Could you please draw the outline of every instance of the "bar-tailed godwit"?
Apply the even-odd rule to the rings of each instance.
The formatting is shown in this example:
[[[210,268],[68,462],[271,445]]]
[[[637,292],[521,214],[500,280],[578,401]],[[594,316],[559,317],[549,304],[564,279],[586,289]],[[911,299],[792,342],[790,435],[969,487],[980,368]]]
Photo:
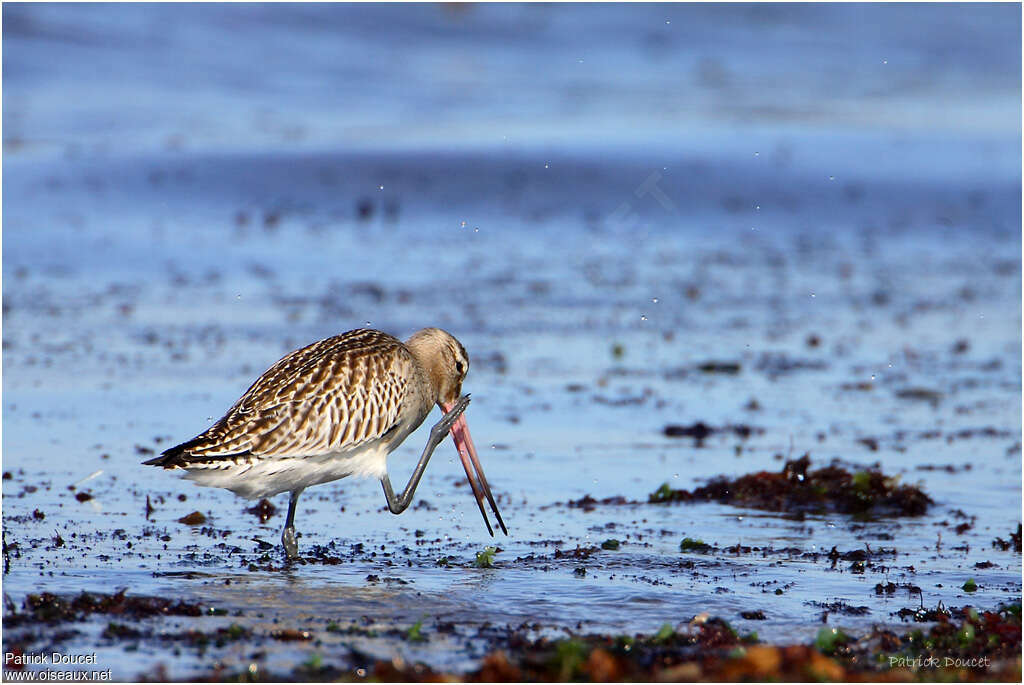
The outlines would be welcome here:
[[[486,497],[503,532],[508,533],[485,477],[463,413],[469,402],[469,395],[459,397],[470,361],[464,347],[450,334],[438,328],[425,328],[404,342],[378,330],[358,329],[319,341],[288,354],[260,376],[220,420],[195,438],[171,448],[143,464],[183,470],[184,476],[200,485],[223,487],[251,500],[290,491],[289,509],[281,540],[289,559],[298,556],[294,522],[297,501],[304,488],[353,475],[379,478],[391,512],[398,514],[408,508],[432,453],[450,430],[489,533],[494,535],[482,502]],[[436,403],[445,414],[434,427],[410,480],[401,494],[395,495],[387,473],[386,458],[424,421]]]

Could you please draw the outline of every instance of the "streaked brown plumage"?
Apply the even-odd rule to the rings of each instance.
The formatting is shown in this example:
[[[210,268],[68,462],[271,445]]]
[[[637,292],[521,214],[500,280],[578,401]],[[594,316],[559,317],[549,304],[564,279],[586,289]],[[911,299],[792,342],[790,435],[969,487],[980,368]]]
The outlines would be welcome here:
[[[285,356],[259,377],[221,419],[198,436],[144,463],[185,471],[185,476],[203,485],[224,487],[248,498],[268,497],[285,491],[292,492],[286,535],[291,527],[296,499],[304,488],[350,475],[369,475],[382,479],[392,510],[404,509],[422,473],[420,466],[402,497],[395,501],[386,472],[386,456],[423,422],[435,403],[446,413],[444,431],[451,429],[482,513],[484,495],[498,514],[461,413],[469,400],[458,401],[469,362],[465,349],[453,336],[437,328],[427,328],[415,333],[406,343],[377,330],[359,329],[316,342]],[[437,443],[420,457],[423,468]],[[469,464],[473,465],[481,483],[477,484]],[[284,543],[291,556],[295,544]]]
[[[366,441],[379,438],[394,427],[416,373],[416,361],[400,340],[379,331],[360,329],[319,341],[285,356],[259,377],[224,416],[199,436],[164,453],[174,459],[159,465],[187,467],[211,460],[302,456],[309,457],[345,451]]]

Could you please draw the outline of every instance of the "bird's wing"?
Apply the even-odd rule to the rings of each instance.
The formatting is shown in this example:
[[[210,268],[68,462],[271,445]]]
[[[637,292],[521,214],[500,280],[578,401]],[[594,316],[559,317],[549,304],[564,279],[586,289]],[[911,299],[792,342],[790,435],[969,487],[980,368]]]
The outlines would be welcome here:
[[[381,437],[398,423],[400,409],[410,390],[415,364],[411,355],[399,340],[379,331],[356,330],[318,342],[289,354],[261,375],[222,419],[196,438],[165,452],[178,463],[160,462],[168,466],[245,456],[262,457],[286,456],[303,457],[341,452]]]

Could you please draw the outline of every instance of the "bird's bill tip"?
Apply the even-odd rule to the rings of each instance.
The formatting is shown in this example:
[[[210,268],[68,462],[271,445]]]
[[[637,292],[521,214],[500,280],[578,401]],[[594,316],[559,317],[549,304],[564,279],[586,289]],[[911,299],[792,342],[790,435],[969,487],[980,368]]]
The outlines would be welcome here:
[[[460,415],[450,429],[456,447],[481,513],[489,532],[493,537],[494,533],[483,505],[483,499],[487,500],[503,533],[508,534],[507,529],[503,521],[483,470],[464,415]]]

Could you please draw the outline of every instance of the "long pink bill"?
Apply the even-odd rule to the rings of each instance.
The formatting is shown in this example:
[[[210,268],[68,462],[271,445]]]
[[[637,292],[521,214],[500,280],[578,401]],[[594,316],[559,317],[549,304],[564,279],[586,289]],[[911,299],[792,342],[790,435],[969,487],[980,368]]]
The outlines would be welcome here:
[[[483,470],[464,415],[460,415],[450,430],[471,487],[490,535],[494,534],[483,505],[485,496],[496,517],[502,532],[507,535],[507,529],[503,521]]]

